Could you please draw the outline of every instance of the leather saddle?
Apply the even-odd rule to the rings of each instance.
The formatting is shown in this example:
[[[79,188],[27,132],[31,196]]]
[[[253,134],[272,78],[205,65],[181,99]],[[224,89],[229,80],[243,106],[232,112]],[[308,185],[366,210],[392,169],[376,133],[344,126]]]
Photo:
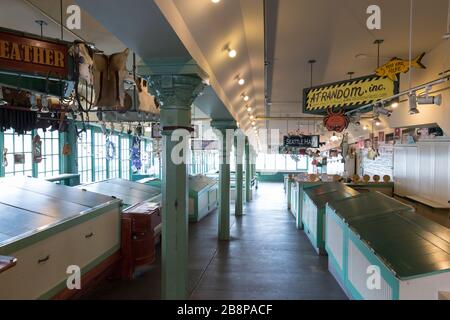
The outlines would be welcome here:
[[[96,96],[96,106],[110,108],[114,108],[120,111],[124,111],[128,108],[125,105],[125,90],[124,81],[127,75],[126,65],[129,49],[125,49],[123,52],[114,54],[109,56],[98,53],[94,54],[94,89]]]

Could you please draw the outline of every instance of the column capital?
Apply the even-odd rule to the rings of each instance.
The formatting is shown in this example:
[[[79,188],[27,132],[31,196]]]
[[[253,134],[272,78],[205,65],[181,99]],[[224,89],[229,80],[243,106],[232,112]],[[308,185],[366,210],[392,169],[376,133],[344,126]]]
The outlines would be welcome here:
[[[214,128],[220,130],[224,130],[231,129],[235,130],[239,128],[238,127],[236,121],[232,120],[212,120],[210,125]]]
[[[194,74],[190,75],[168,74],[164,75],[153,75],[149,76],[149,88],[151,93],[155,95],[163,110],[172,109],[190,109],[193,102],[203,90],[205,86],[204,81],[199,76]]]

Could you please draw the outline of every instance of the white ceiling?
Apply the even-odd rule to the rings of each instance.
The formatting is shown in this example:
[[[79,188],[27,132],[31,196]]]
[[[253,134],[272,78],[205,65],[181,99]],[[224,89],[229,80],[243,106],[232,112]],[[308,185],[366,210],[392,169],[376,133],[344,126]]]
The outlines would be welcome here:
[[[310,85],[310,65],[306,62],[311,59],[317,60],[313,74],[313,84],[317,85],[347,79],[347,72],[351,71],[355,72],[355,77],[373,74],[377,66],[377,47],[373,43],[375,39],[385,39],[381,47],[382,63],[393,57],[409,58],[409,0],[341,0],[337,1],[325,0],[272,0],[278,2],[278,12],[269,12],[269,21],[274,22],[269,26],[268,35],[273,34],[274,42],[270,43],[273,48],[274,56],[268,59],[273,62],[273,72],[270,76],[272,85],[268,90],[272,104],[270,115],[275,116],[301,116],[302,91]],[[414,0],[413,47],[413,55],[432,50],[442,41],[442,37],[446,30],[448,0]],[[373,3],[381,7],[382,29],[371,31],[366,27],[366,8]],[[355,56],[362,53],[370,56],[365,59],[356,59]]]
[[[215,4],[208,0],[154,0],[157,4],[191,55],[197,62],[209,75],[211,86],[230,112],[243,128],[250,128],[250,122],[245,106],[247,104],[261,112],[264,104],[264,41],[263,10],[262,1],[244,0],[226,0]],[[231,59],[223,49],[228,45],[238,53],[237,58]],[[246,79],[246,84],[240,88],[235,78],[238,74]],[[241,93],[249,96],[250,100],[246,103],[242,100]]]
[[[269,116],[287,118],[269,121],[269,127],[291,131],[303,125],[306,132],[313,122],[294,118],[301,116],[302,90],[310,85],[308,59],[316,59],[313,80],[314,85],[347,79],[347,71],[355,71],[355,77],[374,73],[376,66],[376,47],[372,41],[380,38],[386,40],[381,48],[382,63],[395,56],[407,59],[409,43],[409,0],[267,0],[267,19],[268,59],[272,64],[266,80],[264,76],[264,9],[262,0],[223,0],[216,5],[209,0],[133,0],[131,6],[119,0],[75,0],[82,8],[83,29],[75,32],[88,41],[92,42],[107,53],[121,51],[126,45],[145,58],[178,57],[191,56],[209,75],[212,88],[226,109],[239,121],[244,128],[249,128],[249,118],[240,94],[244,92],[250,96],[249,104],[256,109],[255,116],[264,116],[264,81],[268,80],[270,85],[267,89],[271,103]],[[33,22],[37,19],[48,20],[49,26],[45,28],[44,35],[59,38],[59,27],[34,7],[38,7],[55,19],[59,21],[59,0],[1,0],[0,20],[3,27],[38,33],[40,28]],[[413,53],[429,52],[442,42],[442,36],[446,31],[448,0],[414,0]],[[366,9],[370,4],[378,4],[382,11],[382,30],[370,31],[364,26],[367,18]],[[233,60],[222,50],[226,44],[237,50],[238,56]],[[235,78],[238,74],[246,78],[246,84],[243,88],[237,85]],[[68,32],[64,32],[65,40],[73,40],[77,38]],[[357,54],[367,54],[367,59],[355,59]],[[71,0],[63,0],[64,6],[71,4]],[[219,108],[224,107],[218,103],[209,108]],[[420,75],[421,70],[414,70],[414,74]],[[258,126],[263,127],[266,123],[261,121]]]

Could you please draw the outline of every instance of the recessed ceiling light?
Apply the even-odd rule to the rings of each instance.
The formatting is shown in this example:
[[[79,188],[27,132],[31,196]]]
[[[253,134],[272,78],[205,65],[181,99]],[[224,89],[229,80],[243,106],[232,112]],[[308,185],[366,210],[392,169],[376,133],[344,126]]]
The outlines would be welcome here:
[[[245,84],[245,79],[241,78],[238,79],[238,83],[241,87],[242,86]]]
[[[243,95],[243,100],[246,102],[250,100],[248,99],[250,99],[248,95]]]
[[[232,49],[228,48],[228,56],[231,58],[235,58],[237,55],[237,51],[234,49]]]
[[[257,125],[256,124],[255,120],[254,122],[253,120],[251,124],[253,125],[251,126],[253,126]]]
[[[254,116],[252,115],[250,115],[250,119],[253,120],[254,118]]]
[[[220,2],[222,0],[211,0],[211,2],[216,4]]]
[[[248,112],[252,112],[253,109],[249,106],[247,106],[247,110]]]

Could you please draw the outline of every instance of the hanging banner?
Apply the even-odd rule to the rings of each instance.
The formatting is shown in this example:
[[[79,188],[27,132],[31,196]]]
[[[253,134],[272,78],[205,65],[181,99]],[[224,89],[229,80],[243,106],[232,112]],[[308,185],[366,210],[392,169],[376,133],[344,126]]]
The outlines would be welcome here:
[[[62,79],[66,79],[68,75],[68,45],[54,41],[49,41],[36,36],[26,36],[19,33],[3,31],[3,28],[0,32],[0,70],[15,72],[22,72],[47,77],[48,75],[61,77]]]
[[[387,77],[381,77],[374,75],[323,85],[311,88],[304,89],[303,96],[303,112],[309,114],[314,114],[327,115],[327,108],[342,109],[346,112],[377,101],[391,97],[399,92],[399,81],[394,82]]]

